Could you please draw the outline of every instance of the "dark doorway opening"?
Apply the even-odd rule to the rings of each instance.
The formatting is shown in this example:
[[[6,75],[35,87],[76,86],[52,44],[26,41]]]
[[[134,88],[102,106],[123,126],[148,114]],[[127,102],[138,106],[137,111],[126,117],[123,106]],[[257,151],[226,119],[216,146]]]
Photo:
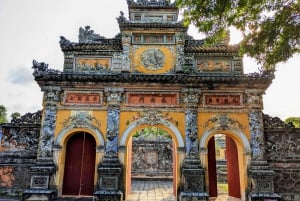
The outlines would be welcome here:
[[[236,143],[231,137],[221,134],[217,134],[209,140],[208,145],[208,159],[209,191],[209,197],[218,197],[219,195],[226,194],[229,196],[237,198],[241,198],[239,168],[238,152]]]

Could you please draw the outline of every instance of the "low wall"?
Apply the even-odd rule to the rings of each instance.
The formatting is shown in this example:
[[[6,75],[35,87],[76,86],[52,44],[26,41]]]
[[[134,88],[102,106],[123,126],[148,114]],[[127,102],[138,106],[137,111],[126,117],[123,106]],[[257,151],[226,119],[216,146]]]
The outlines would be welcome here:
[[[300,201],[300,128],[293,128],[293,126],[285,124],[277,118],[268,118],[271,119],[271,123],[265,123],[265,134],[266,158],[272,168],[275,172],[274,185],[274,191],[282,196],[283,201]]]

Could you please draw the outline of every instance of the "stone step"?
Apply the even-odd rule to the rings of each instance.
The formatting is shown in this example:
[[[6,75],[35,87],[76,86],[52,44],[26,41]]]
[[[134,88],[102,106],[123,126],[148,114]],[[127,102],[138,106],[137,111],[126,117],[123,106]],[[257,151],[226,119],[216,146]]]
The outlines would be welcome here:
[[[61,197],[57,198],[52,200],[53,201],[95,201],[96,199],[92,197]]]

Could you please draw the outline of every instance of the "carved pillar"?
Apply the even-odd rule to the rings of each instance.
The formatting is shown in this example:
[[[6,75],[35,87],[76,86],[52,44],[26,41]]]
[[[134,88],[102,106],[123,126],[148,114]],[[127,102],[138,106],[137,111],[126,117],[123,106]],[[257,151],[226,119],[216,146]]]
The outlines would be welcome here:
[[[250,109],[249,114],[249,123],[251,138],[250,142],[252,151],[251,165],[248,171],[249,177],[249,185],[250,191],[249,196],[249,200],[254,201],[266,200],[266,199],[274,201],[280,200],[280,196],[274,192],[273,177],[275,176],[275,172],[271,168],[265,158],[265,141],[264,137],[263,116],[262,110],[263,108],[262,97],[263,91],[255,89],[246,90],[247,99],[247,103]]]
[[[197,109],[199,102],[199,96],[201,92],[197,89],[189,88],[187,89],[183,89],[183,102],[187,109],[185,113],[186,151],[186,155],[181,169],[182,176],[182,183],[180,195],[180,200],[183,201],[195,200],[196,201],[204,201],[208,200],[208,195],[205,191],[205,171],[201,166],[201,162],[199,158],[199,144],[197,139],[198,125],[197,116],[198,112]]]
[[[184,71],[183,67],[185,58],[184,57],[184,42],[185,38],[183,33],[177,33],[175,34],[176,40],[176,67],[175,65],[176,72],[182,72]]]
[[[122,62],[122,71],[128,71],[129,73],[130,69],[130,55],[129,57],[130,53],[131,39],[131,34],[127,33],[123,33],[122,36],[123,55]]]
[[[38,151],[37,156],[37,161],[35,166],[31,167],[30,171],[32,176],[31,175],[31,180],[30,189],[25,190],[23,193],[23,199],[28,199],[26,198],[41,200],[51,200],[53,196],[56,196],[57,192],[53,182],[54,174],[56,170],[56,167],[53,160],[53,147],[54,135],[56,120],[56,114],[57,110],[56,105],[59,101],[60,93],[60,87],[43,87],[42,89],[44,92],[44,99],[45,105],[44,112],[42,120],[40,134]]]
[[[93,194],[98,198],[98,201],[108,201],[106,200],[115,201],[119,201],[123,200],[123,189],[124,189],[122,185],[123,167],[119,160],[118,155],[118,147],[119,127],[120,105],[122,101],[122,97],[123,89],[121,88],[105,88],[106,99],[108,107],[107,120],[107,130],[106,137],[105,154],[103,160],[99,165],[98,170],[98,177],[99,175],[97,191]]]

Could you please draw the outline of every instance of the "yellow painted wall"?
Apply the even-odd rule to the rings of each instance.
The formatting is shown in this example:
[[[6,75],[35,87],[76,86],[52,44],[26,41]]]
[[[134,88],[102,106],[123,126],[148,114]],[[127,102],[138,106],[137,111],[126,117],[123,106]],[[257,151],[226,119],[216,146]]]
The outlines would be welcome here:
[[[175,47],[173,44],[172,49],[173,49],[171,52],[170,48],[169,48],[164,45],[165,46],[153,45],[150,45],[146,46],[142,46],[137,49],[134,51],[132,51],[131,58],[133,68],[140,72],[147,74],[159,74],[168,72],[173,68],[174,68],[175,63],[173,62],[176,61],[175,56],[176,55],[175,51]],[[164,66],[159,69],[154,70],[150,70],[144,67],[141,60],[141,56],[148,48],[152,48],[159,49],[164,54],[165,58]]]

